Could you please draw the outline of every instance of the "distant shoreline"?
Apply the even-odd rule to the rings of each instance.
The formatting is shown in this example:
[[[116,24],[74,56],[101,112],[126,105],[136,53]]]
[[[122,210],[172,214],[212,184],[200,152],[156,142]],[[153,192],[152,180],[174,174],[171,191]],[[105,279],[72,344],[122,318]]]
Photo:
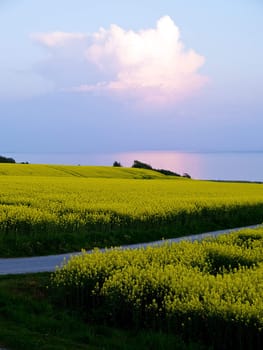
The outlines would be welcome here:
[[[263,183],[263,151],[258,150],[254,151],[202,151],[204,152],[182,151],[178,151],[159,151],[125,152],[121,153],[113,152],[100,153],[70,152],[59,152],[55,153],[51,152],[35,152],[31,153],[19,152],[17,153],[13,152],[5,153],[1,152],[5,156],[14,158],[18,163],[27,162],[31,164],[78,165],[111,166],[114,161],[119,161],[124,167],[130,167],[136,158],[143,162],[151,164],[153,168],[160,169],[167,169],[180,174],[187,173],[194,179],[217,181]]]

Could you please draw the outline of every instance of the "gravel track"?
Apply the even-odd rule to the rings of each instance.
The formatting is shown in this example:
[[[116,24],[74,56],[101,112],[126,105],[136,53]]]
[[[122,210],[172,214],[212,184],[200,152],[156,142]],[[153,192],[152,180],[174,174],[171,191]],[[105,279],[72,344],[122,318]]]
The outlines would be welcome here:
[[[79,252],[72,252],[72,253],[44,256],[31,257],[19,258],[0,258],[0,275],[17,274],[35,273],[42,272],[50,272],[54,271],[56,267],[61,265],[63,261],[67,261],[71,256],[82,254]],[[263,227],[263,225],[254,225],[250,226],[236,228],[216,231],[215,231],[194,235],[187,236],[165,240],[161,240],[147,243],[142,243],[122,246],[123,249],[133,249],[145,247],[150,246],[156,246],[161,245],[168,242],[179,242],[183,240],[191,240],[189,241],[201,240],[207,237],[215,237],[219,235],[234,232],[243,229]],[[91,250],[87,252],[91,254]],[[102,252],[106,249],[101,249]]]

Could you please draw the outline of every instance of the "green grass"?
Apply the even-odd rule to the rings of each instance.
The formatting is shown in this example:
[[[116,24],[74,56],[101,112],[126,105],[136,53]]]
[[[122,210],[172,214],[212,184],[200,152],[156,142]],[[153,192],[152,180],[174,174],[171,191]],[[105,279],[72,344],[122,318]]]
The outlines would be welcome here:
[[[0,346],[5,346],[9,349],[16,350],[73,350],[77,349],[100,350],[124,349],[131,350],[135,349],[142,350],[146,349],[161,350],[171,349],[180,350],[197,350],[206,349],[206,347],[193,343],[187,344],[179,337],[160,332],[156,332],[148,330],[140,331],[120,329],[108,326],[85,322],[84,318],[75,313],[67,311],[60,307],[55,301],[46,287],[49,283],[50,278],[49,274],[36,274],[32,275],[25,275],[0,277]]]

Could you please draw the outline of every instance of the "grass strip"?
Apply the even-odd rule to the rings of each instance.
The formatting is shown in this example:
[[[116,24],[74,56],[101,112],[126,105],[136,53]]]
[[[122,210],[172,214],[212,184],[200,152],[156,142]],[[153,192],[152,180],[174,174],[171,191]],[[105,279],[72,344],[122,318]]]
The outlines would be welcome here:
[[[49,284],[50,276],[47,272],[42,274],[20,275],[0,277],[0,346],[4,346],[9,349],[18,350],[24,349],[31,350],[67,350],[80,349],[99,350],[124,349],[131,350],[135,349],[141,350],[145,349],[162,350],[168,349],[183,350],[205,350],[205,347],[197,343],[192,343],[186,344],[180,337],[150,330],[141,331],[125,330],[111,327],[104,325],[87,323],[79,314],[65,310],[56,303],[46,286]]]

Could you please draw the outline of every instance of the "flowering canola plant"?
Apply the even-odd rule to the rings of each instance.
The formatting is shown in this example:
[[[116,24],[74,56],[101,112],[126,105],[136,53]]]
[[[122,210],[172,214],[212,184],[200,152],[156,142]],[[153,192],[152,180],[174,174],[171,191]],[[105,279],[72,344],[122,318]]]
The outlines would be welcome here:
[[[132,327],[156,328],[182,334],[185,338],[200,339],[210,345],[220,344],[221,348],[232,348],[236,342],[241,349],[259,349],[263,339],[263,228],[253,230],[245,230],[211,239],[192,243],[187,241],[142,249],[132,250],[110,249],[103,252],[95,250],[90,254],[83,251],[81,255],[73,257],[56,270],[51,279],[53,289],[67,305],[81,310],[87,317],[106,320],[110,323]]]

